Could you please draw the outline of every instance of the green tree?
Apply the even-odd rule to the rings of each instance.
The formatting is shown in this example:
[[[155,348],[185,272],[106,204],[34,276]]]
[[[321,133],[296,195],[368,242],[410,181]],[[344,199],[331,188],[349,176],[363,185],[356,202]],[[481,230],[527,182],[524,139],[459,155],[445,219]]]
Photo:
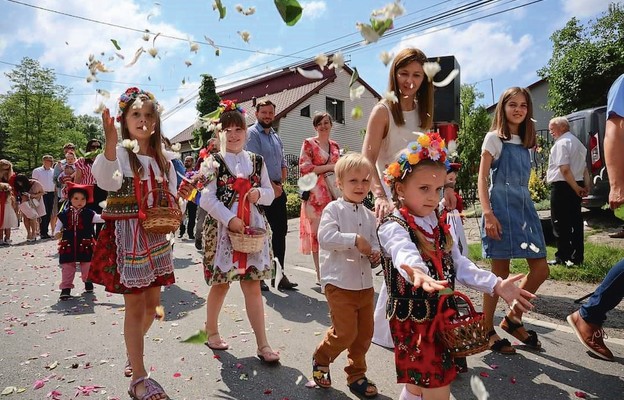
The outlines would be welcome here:
[[[585,25],[581,24],[578,19],[573,18],[568,21],[565,27],[554,32],[551,36],[553,44],[553,53],[547,65],[538,71],[538,75],[549,81],[549,100],[547,107],[557,115],[565,115],[576,110],[606,105],[606,97],[610,86],[613,82],[624,70],[624,53],[622,45],[624,41],[624,9],[622,5],[613,3],[606,12],[594,21],[590,21]]]
[[[216,110],[220,102],[220,98],[216,92],[216,87],[214,79],[210,74],[202,74],[202,82],[199,91],[199,99],[196,105],[196,108],[200,116],[204,116]],[[193,136],[195,140],[195,146],[202,147],[206,144],[211,137],[211,133],[204,127],[200,127],[193,132]]]
[[[486,109],[483,105],[477,105],[477,101],[485,96],[483,93],[475,89],[475,85],[462,85],[460,93],[461,109],[461,127],[458,134],[457,143],[459,161],[462,165],[457,175],[457,187],[460,189],[466,205],[473,204],[477,197],[477,179],[481,150],[483,139],[490,127],[491,121]]]
[[[52,70],[41,67],[38,62],[26,56],[17,67],[6,74],[11,83],[11,89],[5,94],[0,96],[0,113],[7,130],[6,144],[3,148],[3,152],[13,163],[16,171],[28,172],[40,164],[41,156],[48,153],[55,154],[62,144],[64,136],[71,129],[70,124],[73,117],[72,111],[66,104],[67,89],[55,83],[55,75]]]

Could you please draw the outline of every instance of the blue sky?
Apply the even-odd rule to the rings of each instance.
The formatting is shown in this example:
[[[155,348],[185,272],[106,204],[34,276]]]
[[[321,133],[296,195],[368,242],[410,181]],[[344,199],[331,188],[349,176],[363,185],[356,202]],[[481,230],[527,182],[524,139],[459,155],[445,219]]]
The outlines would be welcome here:
[[[271,0],[239,1],[222,0],[227,9],[226,18],[220,21],[209,0],[167,0],[153,1],[131,0],[0,0],[0,15],[4,16],[0,28],[0,93],[6,93],[10,86],[4,74],[26,57],[31,57],[57,73],[57,82],[72,89],[69,104],[79,114],[91,114],[101,101],[114,110],[116,97],[128,86],[138,86],[153,92],[165,108],[163,126],[166,134],[171,137],[194,122],[197,115],[193,98],[201,80],[200,74],[208,73],[217,79],[218,87],[350,45],[343,53],[349,65],[358,69],[360,76],[382,95],[386,90],[388,69],[378,58],[382,51],[393,53],[409,45],[420,48],[429,56],[455,55],[461,66],[461,83],[474,83],[485,95],[484,104],[492,104],[492,87],[495,99],[508,86],[528,86],[538,79],[536,71],[545,65],[551,54],[550,35],[574,15],[582,21],[594,18],[606,10],[610,0],[544,0],[528,5],[533,0],[493,0],[485,6],[444,21],[436,20],[422,27],[410,29],[398,34],[399,29],[467,4],[469,0],[404,0],[405,15],[394,20],[395,35],[383,37],[378,43],[365,46],[355,24],[368,21],[371,12],[388,4],[391,0],[348,0],[300,1],[304,9],[302,19],[292,28],[282,22]],[[87,61],[91,53],[114,72],[98,74],[99,82],[87,83]],[[139,47],[158,49],[156,59],[145,52],[133,66],[126,67]],[[245,16],[235,10],[236,4],[257,9],[253,15]],[[162,34],[154,40],[144,41],[142,31]],[[221,48],[218,58],[206,38],[215,42]],[[96,88],[111,92],[110,100],[96,94]],[[250,41],[244,42],[238,32],[250,32]],[[191,41],[200,45],[197,52],[191,52]],[[122,48],[117,52],[110,40],[115,39]],[[501,12],[517,6],[524,6],[508,12]],[[114,52],[124,55],[123,61]]]

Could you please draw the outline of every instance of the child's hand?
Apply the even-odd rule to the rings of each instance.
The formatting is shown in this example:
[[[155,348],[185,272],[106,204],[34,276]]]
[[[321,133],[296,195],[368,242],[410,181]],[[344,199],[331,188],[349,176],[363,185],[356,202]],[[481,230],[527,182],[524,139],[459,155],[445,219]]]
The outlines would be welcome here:
[[[415,288],[421,288],[425,291],[429,293],[439,291],[445,289],[448,285],[448,280],[435,280],[430,276],[426,274],[421,270],[417,268],[402,264],[400,268],[407,272]]]
[[[494,293],[500,296],[508,303],[512,310],[512,311],[522,313],[527,312],[533,309],[533,305],[528,300],[536,298],[536,296],[529,292],[516,286],[515,282],[524,278],[524,275],[521,274],[509,277],[506,279],[498,281],[494,288]]]
[[[231,219],[228,225],[228,229],[233,232],[242,233],[244,233],[245,224],[244,224],[243,220],[237,217],[233,217],[235,218]]]
[[[182,198],[187,199],[189,198],[194,188],[192,185],[187,182],[183,180],[178,190],[177,196]]]
[[[370,256],[372,252],[372,249],[370,244],[365,238],[358,234],[356,237],[355,243],[356,247],[360,252],[362,254],[366,256]]]
[[[57,232],[54,236],[54,237],[56,240],[60,240],[62,237],[62,232]]]
[[[252,204],[256,204],[260,197],[260,193],[258,189],[254,188],[252,188],[247,194],[247,198],[250,203]]]
[[[485,224],[486,235],[491,238],[497,240],[501,240],[502,228],[501,224],[498,220],[494,215],[492,211],[483,213]]]

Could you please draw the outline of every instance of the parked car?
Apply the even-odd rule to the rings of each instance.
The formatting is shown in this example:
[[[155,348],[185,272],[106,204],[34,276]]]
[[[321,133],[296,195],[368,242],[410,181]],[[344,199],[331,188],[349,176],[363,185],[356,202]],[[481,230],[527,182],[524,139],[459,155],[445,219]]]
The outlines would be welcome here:
[[[592,188],[588,195],[582,199],[582,206],[588,208],[599,208],[608,202],[608,197],[610,188],[604,158],[604,142],[606,119],[606,106],[582,110],[572,113],[566,116],[570,125],[570,131],[587,147],[587,166],[592,183]]]

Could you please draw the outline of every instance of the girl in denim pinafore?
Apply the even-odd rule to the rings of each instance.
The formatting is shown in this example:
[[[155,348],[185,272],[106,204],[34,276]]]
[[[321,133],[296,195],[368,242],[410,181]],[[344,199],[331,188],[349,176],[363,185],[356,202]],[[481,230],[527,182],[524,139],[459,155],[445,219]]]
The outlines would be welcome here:
[[[493,162],[490,173],[490,187],[489,191],[491,208],[502,227],[501,240],[496,240],[486,235],[484,218],[481,219],[481,234],[483,253],[484,258],[495,259],[540,258],[546,257],[546,249],[539,217],[536,211],[528,189],[528,182],[531,168],[530,163],[529,151],[524,146],[504,141],[500,157]]]
[[[525,88],[513,87],[505,91],[498,102],[491,130],[485,137],[482,151],[478,182],[479,199],[483,210],[481,225],[481,237],[484,257],[490,259],[493,273],[503,278],[509,275],[510,259],[525,258],[529,266],[529,272],[521,282],[520,287],[534,293],[547,278],[549,273],[546,257],[546,248],[540,221],[528,189],[528,183],[531,167],[528,149],[535,145],[536,135],[532,117],[532,104],[529,92]],[[522,321],[522,312],[512,307],[499,326],[529,348],[540,349],[541,345],[535,332],[524,328]],[[515,354],[515,349],[507,339],[503,339],[495,332],[493,321],[498,297],[484,296],[483,304],[484,322],[489,331],[490,340],[489,345],[491,350],[506,354]]]

